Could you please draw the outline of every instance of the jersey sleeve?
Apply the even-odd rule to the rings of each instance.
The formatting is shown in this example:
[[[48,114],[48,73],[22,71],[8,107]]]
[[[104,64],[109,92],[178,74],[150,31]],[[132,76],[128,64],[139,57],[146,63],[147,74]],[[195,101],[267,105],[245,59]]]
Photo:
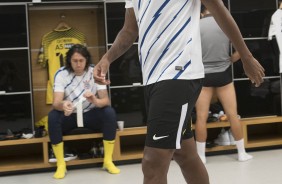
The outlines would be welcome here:
[[[43,67],[45,68],[47,63],[44,59],[44,54],[43,47],[42,45],[38,54],[38,58],[37,62]]]
[[[274,19],[273,21],[274,17],[272,16],[270,25],[268,35],[268,40],[272,40],[272,37],[275,36],[276,33],[275,28]]]
[[[42,38],[41,42],[41,46],[38,54],[37,63],[39,63],[42,67],[46,68],[44,67],[47,67],[48,57],[46,53],[45,52],[44,45],[45,47],[46,41],[46,37],[48,37],[48,35],[52,32],[49,32],[45,34]]]
[[[59,70],[55,76],[53,88],[54,93],[55,92],[62,92],[66,91],[63,89],[65,88],[64,81],[64,77],[60,74],[63,74],[58,72],[60,72]]]
[[[132,8],[133,6],[132,0],[125,0],[125,4],[126,2],[125,7],[126,8]]]

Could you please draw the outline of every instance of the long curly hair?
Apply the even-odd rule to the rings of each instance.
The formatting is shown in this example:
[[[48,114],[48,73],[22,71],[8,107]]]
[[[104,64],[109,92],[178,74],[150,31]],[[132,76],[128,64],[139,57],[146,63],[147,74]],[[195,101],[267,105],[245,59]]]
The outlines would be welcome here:
[[[66,54],[66,62],[65,67],[68,72],[74,72],[74,71],[71,65],[71,56],[72,58],[73,54],[78,53],[82,55],[86,60],[86,65],[84,70],[86,71],[91,63],[92,63],[91,58],[91,56],[89,52],[86,47],[80,44],[74,44],[69,50]]]

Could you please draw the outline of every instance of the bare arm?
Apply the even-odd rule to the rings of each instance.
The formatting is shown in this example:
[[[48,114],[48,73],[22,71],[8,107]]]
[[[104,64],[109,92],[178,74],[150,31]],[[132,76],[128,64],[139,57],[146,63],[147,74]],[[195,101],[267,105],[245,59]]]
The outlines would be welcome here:
[[[110,105],[110,102],[107,90],[106,89],[104,90],[98,90],[98,94],[96,97],[94,94],[89,91],[85,92],[83,96],[90,102],[95,105],[95,106],[100,108]]]
[[[54,110],[55,109],[60,111],[64,111],[64,112],[66,116],[70,115],[73,111],[74,109],[73,104],[71,101],[63,100],[64,96],[64,93],[62,92],[54,92],[53,103]],[[110,103],[110,102],[107,90],[106,89],[104,90],[99,90],[98,92],[98,96],[95,96],[92,92],[88,91],[85,92],[83,96],[91,103],[92,103],[97,107],[104,107],[111,104]]]
[[[232,42],[234,47],[238,52],[240,54],[244,69],[245,73],[254,84],[255,82],[256,86],[259,86],[263,81],[264,74],[264,70],[263,68],[255,58],[254,59],[251,53],[247,47],[243,39],[239,29],[237,25],[232,17],[230,13],[226,8],[223,3],[222,0],[201,0],[203,4],[204,4],[214,17],[218,24],[231,41]]]
[[[95,82],[102,84],[109,84],[109,81],[105,79],[107,73],[110,65],[111,63],[123,54],[130,48],[137,38],[138,36],[138,26],[136,20],[136,19],[133,8],[128,8],[130,9],[126,9],[125,17],[125,21],[123,27],[118,34],[113,44],[106,54],[103,56],[99,63],[95,66],[94,70],[94,74]]]
[[[231,55],[231,61],[232,63],[236,62],[241,58],[239,53],[236,51]]]
[[[63,100],[64,96],[64,92],[54,92],[53,97],[53,108],[60,111],[64,111],[65,115],[67,116],[71,114],[73,110],[73,105],[71,101],[65,101]]]

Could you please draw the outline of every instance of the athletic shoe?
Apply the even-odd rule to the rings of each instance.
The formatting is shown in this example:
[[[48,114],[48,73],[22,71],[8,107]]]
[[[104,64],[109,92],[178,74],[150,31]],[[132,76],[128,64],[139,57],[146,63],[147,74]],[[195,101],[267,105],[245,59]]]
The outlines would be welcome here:
[[[75,160],[77,158],[77,154],[71,153],[65,153],[64,156],[64,160],[67,161]]]
[[[69,151],[67,147],[65,147],[64,154],[64,159],[65,161],[69,161],[73,160],[77,158],[77,154],[74,153]],[[49,151],[49,162],[52,163],[56,163],[57,161],[57,160],[54,153],[52,147]]]
[[[223,129],[222,127],[221,132],[218,136],[218,138],[214,140],[214,144],[215,143],[219,145],[226,146],[226,145],[230,145],[230,141],[229,132],[227,131],[225,131],[224,127]]]
[[[102,142],[101,141],[98,145],[99,151],[99,157],[103,158],[104,156],[104,147]]]
[[[207,141],[206,144],[206,148],[212,148],[218,146],[217,144],[213,142]]]
[[[50,149],[49,150],[49,162],[52,163],[58,162],[57,161],[52,148]]]
[[[94,142],[93,145],[93,146],[88,153],[92,156],[90,157],[97,158],[103,158],[104,156],[104,147],[102,142],[96,143],[98,142]]]
[[[96,142],[94,142],[92,147],[88,153],[89,153],[90,156],[91,154],[91,158],[98,158],[100,154],[99,153],[99,148]]]

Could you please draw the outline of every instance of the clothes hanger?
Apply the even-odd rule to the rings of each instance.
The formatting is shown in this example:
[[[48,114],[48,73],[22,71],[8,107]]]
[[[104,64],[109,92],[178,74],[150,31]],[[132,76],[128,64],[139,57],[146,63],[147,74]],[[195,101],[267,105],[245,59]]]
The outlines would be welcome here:
[[[70,29],[71,28],[66,22],[62,21],[60,22],[59,23],[55,29],[56,30],[58,31],[63,30]]]
[[[54,30],[57,31],[66,30],[71,29],[71,25],[70,27],[65,21],[61,20],[58,24]],[[61,14],[61,19],[65,19],[66,15],[65,17],[65,14]]]

